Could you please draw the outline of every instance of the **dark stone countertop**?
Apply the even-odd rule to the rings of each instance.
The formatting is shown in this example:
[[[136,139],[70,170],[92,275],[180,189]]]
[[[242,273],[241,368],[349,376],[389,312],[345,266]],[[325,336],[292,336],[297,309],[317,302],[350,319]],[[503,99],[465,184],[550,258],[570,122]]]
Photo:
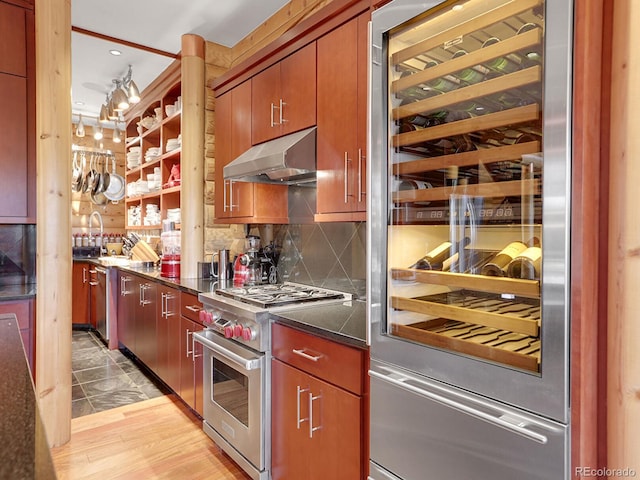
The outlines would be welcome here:
[[[342,343],[360,348],[367,348],[366,302],[362,300],[355,300],[344,304],[312,305],[287,311],[279,311],[271,314],[276,322],[298,328],[312,334]]]
[[[25,356],[15,315],[3,313],[0,317],[0,369],[2,377],[0,384],[0,446],[0,479],[55,479],[56,475],[45,434],[37,403],[31,376]]]
[[[34,298],[36,295],[36,284],[34,283],[32,284],[6,285],[0,285],[0,301],[21,300],[30,298]]]

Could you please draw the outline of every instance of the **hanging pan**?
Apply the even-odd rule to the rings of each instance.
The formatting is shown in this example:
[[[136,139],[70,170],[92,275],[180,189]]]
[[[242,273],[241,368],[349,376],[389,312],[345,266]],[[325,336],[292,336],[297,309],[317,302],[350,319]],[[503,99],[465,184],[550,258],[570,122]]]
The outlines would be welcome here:
[[[109,174],[109,184],[107,188],[104,193],[107,198],[113,202],[116,202],[120,200],[124,197],[126,188],[124,178],[116,172],[116,163],[115,156],[111,155],[112,164],[112,168]]]

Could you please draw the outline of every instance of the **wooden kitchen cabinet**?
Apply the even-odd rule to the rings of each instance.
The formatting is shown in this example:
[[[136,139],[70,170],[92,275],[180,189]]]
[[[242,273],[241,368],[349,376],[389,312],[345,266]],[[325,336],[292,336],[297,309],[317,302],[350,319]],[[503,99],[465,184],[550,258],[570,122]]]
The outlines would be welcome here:
[[[0,28],[3,40],[0,45],[0,119],[0,168],[2,172],[0,179],[0,223],[35,223],[35,81],[34,14],[32,9],[0,2]]]
[[[317,88],[317,209],[315,221],[366,221],[366,156],[368,43],[367,34],[370,15],[367,11],[317,40],[318,83]]]
[[[251,140],[254,145],[313,126],[316,122],[316,44],[313,42],[256,75],[251,80],[252,85],[251,100]]]
[[[0,301],[0,315],[12,313],[16,315],[25,353],[28,360],[32,376],[35,380],[35,319],[34,300],[30,298],[17,300]]]
[[[73,262],[72,281],[72,324],[86,324],[90,323],[90,289],[89,284],[90,276],[89,272],[90,264],[83,262]]]
[[[366,352],[327,340],[278,324],[273,324],[272,331],[272,479],[319,479],[334,478],[359,480],[365,478],[367,455],[365,432],[365,395],[367,391],[365,379]]]
[[[197,296],[181,291],[180,310],[180,385],[179,394],[184,402],[201,416],[203,416],[203,370],[202,345],[193,341],[193,333],[205,329],[199,321],[199,313],[202,309],[202,303],[198,301]]]
[[[216,142],[215,197],[215,214],[217,223],[288,223],[288,214],[287,187],[283,185],[257,184],[224,179],[223,167],[250,148],[251,148],[251,117],[252,111],[251,102],[252,82],[248,80],[216,99],[216,138],[220,139]]]
[[[159,302],[157,314],[157,369],[155,372],[170,388],[176,392],[180,391],[180,315],[180,293],[177,289],[163,285],[157,285],[157,295],[159,298]]]
[[[145,278],[133,275],[131,283],[133,292],[133,314],[132,316],[135,339],[135,350],[131,350],[147,367],[153,371],[157,371],[157,334],[156,315],[157,293],[157,284],[154,282]]]

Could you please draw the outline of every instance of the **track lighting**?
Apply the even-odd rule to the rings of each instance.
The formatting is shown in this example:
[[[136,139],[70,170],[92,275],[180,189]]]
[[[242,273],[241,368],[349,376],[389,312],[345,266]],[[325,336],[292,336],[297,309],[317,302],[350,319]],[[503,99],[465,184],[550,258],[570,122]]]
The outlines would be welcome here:
[[[99,124],[94,131],[94,139],[97,140],[101,140],[103,137],[103,131],[101,126]]]
[[[115,127],[113,131],[112,139],[114,143],[121,143],[122,141],[122,132],[119,127],[119,123],[117,122],[116,121],[115,126]]]
[[[75,133],[77,137],[84,137],[85,135],[84,122],[83,124],[82,114],[79,114],[79,120],[76,128],[76,132]]]

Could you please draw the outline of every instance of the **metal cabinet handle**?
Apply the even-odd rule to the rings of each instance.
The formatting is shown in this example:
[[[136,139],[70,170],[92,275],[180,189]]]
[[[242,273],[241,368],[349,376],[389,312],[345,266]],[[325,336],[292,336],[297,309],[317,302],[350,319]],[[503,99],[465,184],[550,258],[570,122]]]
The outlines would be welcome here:
[[[363,188],[363,181],[362,176],[363,170],[362,166],[363,162],[366,158],[362,153],[362,149],[359,148],[358,151],[358,202],[362,202],[362,196],[367,193]]]
[[[100,284],[97,282],[89,282],[90,287],[91,286],[96,286]]]
[[[186,309],[195,313],[197,313],[201,311],[202,309],[202,307],[198,305],[186,305],[185,307]]]
[[[140,305],[147,305],[151,303],[151,301],[146,300],[144,291],[145,292],[147,289],[151,288],[149,284],[141,284],[140,287]]]
[[[283,110],[283,108],[286,104],[287,103],[282,100],[284,99],[280,99],[279,102],[279,119],[280,125],[283,125],[287,120],[284,119]]]
[[[345,151],[344,154],[344,203],[347,204],[349,195],[348,192],[348,162],[350,161],[348,158],[348,152]]]
[[[323,427],[319,426],[315,427],[313,425],[313,402],[321,398],[321,395],[313,396],[313,394],[309,392],[309,438],[313,438],[313,432],[314,432],[321,429]]]
[[[202,354],[196,354],[196,339],[192,332],[192,360],[194,364],[196,360],[196,358],[201,357],[204,355]]]
[[[189,336],[193,334],[189,329],[186,329],[186,358],[189,358],[190,355],[193,354],[193,346],[192,344],[192,349],[190,352],[189,347]]]
[[[302,357],[315,362],[316,362],[323,357],[322,353],[316,356],[310,355],[304,352],[304,349],[292,349],[292,352]]]
[[[227,182],[225,179],[223,182],[223,212],[226,212],[228,207],[227,202],[227,190],[226,188]]]
[[[82,268],[83,283],[87,283],[87,268],[85,267]]]
[[[274,109],[276,108],[273,102],[270,105],[270,127],[272,127],[276,126],[274,119]]]
[[[125,276],[121,276],[120,279],[121,284],[120,287],[121,296],[125,296],[131,293],[126,290],[126,283],[132,280],[130,278]]]
[[[235,205],[233,203],[233,184],[234,184],[233,180],[229,180],[229,211],[232,212],[234,208],[235,207],[239,207],[239,204]]]
[[[303,418],[305,419],[300,418],[301,412],[301,394],[309,391],[311,389],[307,388],[304,388],[304,389],[299,386],[297,386],[297,429],[299,430],[302,423],[303,423],[309,419],[307,418]]]
[[[169,300],[176,298],[173,294],[169,293],[164,293],[163,291],[162,296],[161,316],[167,319],[170,317],[168,316],[172,316],[175,314],[169,310]]]

